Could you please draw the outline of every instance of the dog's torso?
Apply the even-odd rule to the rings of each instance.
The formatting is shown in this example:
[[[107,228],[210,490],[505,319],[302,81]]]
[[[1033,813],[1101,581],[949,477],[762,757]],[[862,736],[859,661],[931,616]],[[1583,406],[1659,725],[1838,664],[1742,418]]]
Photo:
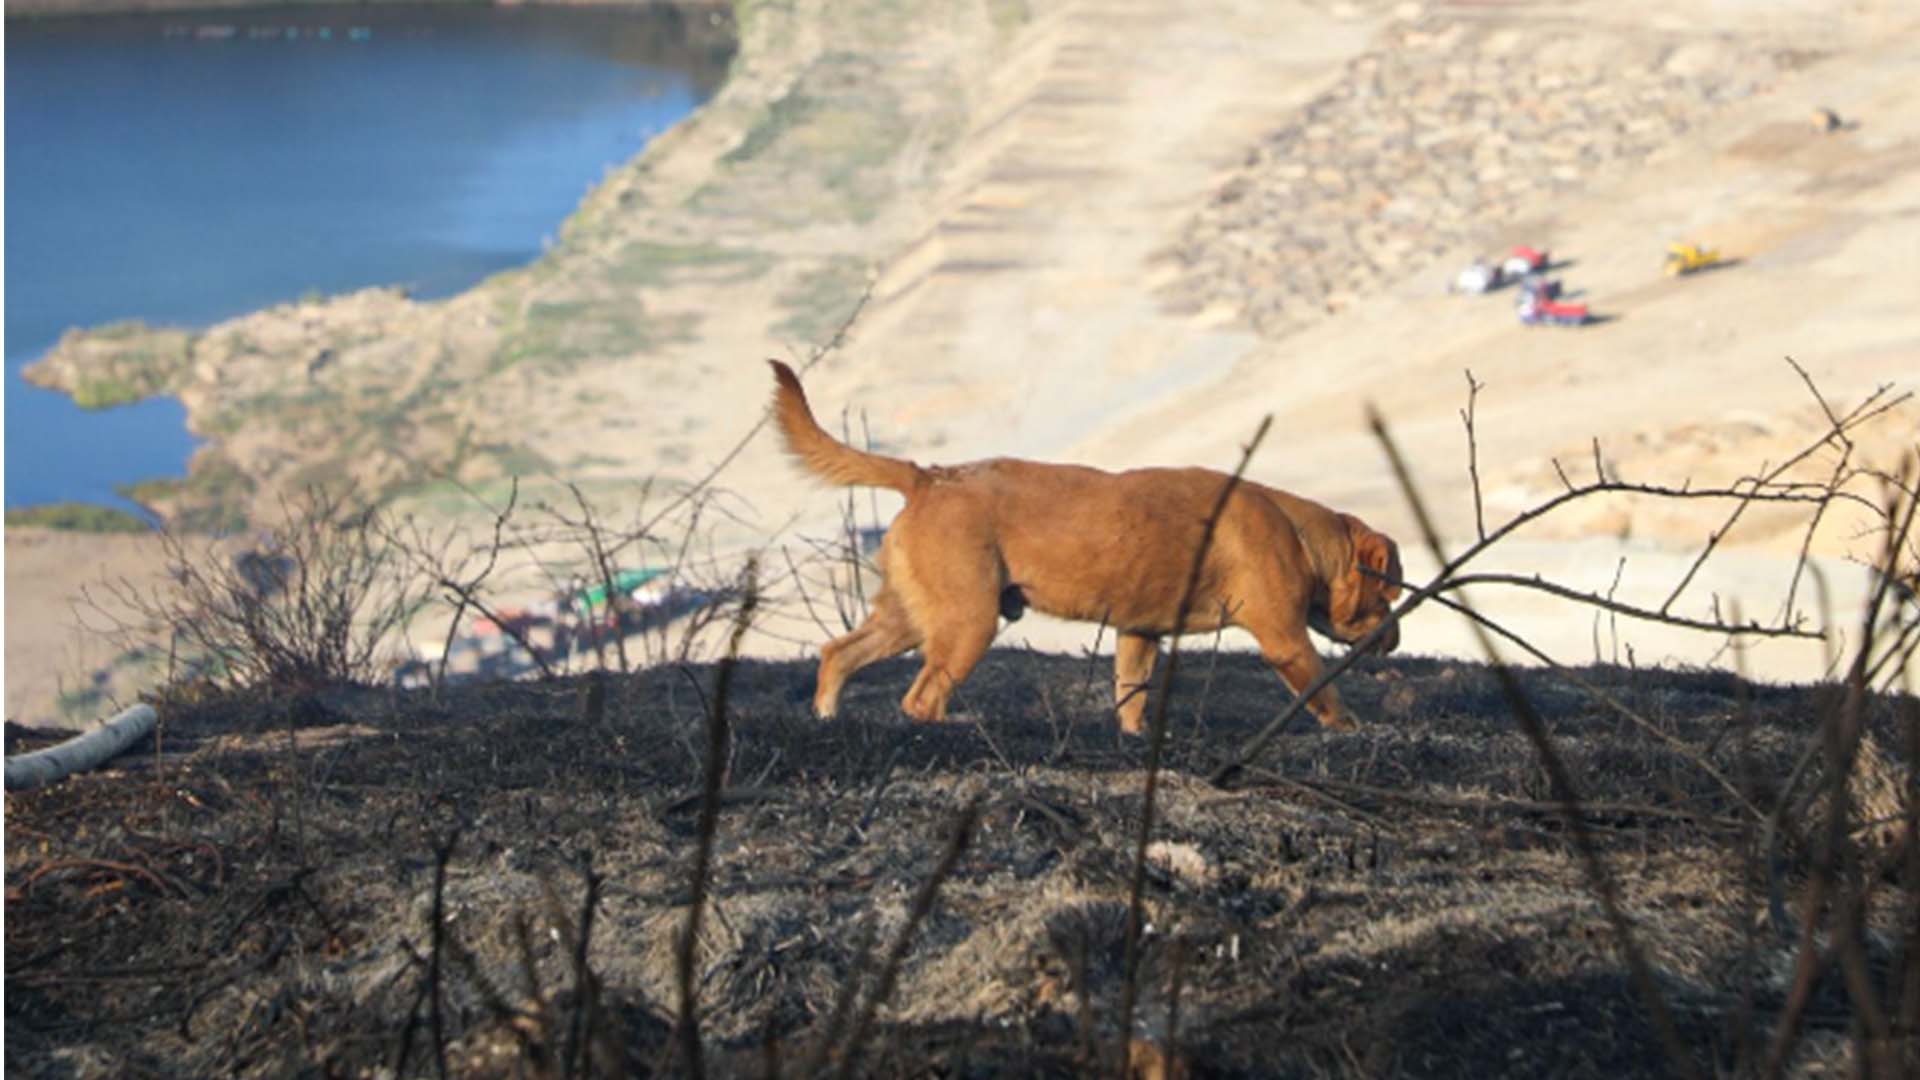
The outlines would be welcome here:
[[[1030,607],[1058,617],[1104,623],[1118,630],[1158,636],[1173,632],[1205,526],[1229,477],[1217,471],[1197,468],[1154,468],[1112,473],[1087,467],[993,458],[963,466],[930,468],[931,482],[914,494],[892,528],[918,552],[940,547],[913,534],[938,532],[945,543],[961,537],[993,549],[1007,585],[1017,587]],[[1250,603],[1326,607],[1326,565],[1345,565],[1345,530],[1334,513],[1320,505],[1242,480],[1222,511],[1182,631],[1217,629]]]

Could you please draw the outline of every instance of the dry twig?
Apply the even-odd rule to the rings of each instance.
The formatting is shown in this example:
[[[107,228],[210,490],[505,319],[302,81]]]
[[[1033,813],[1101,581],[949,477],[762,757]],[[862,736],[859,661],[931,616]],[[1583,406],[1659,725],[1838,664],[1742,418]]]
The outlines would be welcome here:
[[[1590,832],[1572,776],[1554,748],[1542,720],[1481,624],[1469,621],[1475,636],[1507,695],[1523,731],[1551,780],[1552,790],[1592,890],[1606,914],[1637,991],[1648,1010],[1672,1066],[1683,1076],[1699,1076],[1698,1065],[1686,1047],[1621,904],[1617,885],[1608,872]],[[1422,535],[1438,563],[1449,565],[1444,546],[1382,417],[1369,408],[1369,424],[1385,452]]]

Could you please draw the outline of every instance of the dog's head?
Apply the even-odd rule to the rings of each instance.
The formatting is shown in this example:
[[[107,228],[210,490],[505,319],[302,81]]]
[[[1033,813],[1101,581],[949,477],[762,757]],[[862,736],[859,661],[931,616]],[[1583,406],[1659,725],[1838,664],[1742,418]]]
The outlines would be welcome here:
[[[1350,645],[1370,633],[1386,619],[1402,593],[1402,569],[1398,548],[1393,540],[1350,515],[1340,515],[1347,529],[1352,555],[1344,571],[1328,582],[1328,608],[1325,618],[1327,625],[1315,625],[1315,629],[1333,639]],[[1382,655],[1395,649],[1399,642],[1398,624],[1390,625],[1372,648]]]

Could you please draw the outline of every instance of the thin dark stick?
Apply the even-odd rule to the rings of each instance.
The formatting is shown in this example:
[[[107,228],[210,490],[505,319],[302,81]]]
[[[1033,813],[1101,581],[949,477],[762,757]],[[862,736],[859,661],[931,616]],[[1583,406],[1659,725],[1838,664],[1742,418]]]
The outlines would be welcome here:
[[[1826,416],[1831,427],[1838,428],[1843,425],[1809,374],[1792,356],[1788,354],[1783,359],[1801,379]],[[1883,386],[1879,389],[1884,392],[1887,388]]]
[[[822,633],[830,637],[838,636],[824,621],[815,609],[805,582],[798,567],[787,548],[782,545],[781,552],[790,570],[790,574],[808,617]],[[851,629],[851,625],[846,625],[841,632]],[[839,599],[836,592],[836,607]]]
[[[434,580],[435,585],[448,592],[455,608],[434,680],[435,692],[444,683],[454,641],[467,608],[473,607],[509,634],[540,662],[548,679],[553,675],[530,644],[517,630],[511,630],[492,612],[477,602],[477,591],[496,568],[503,547],[502,534],[517,505],[519,480],[516,476],[511,479],[508,498],[504,506],[493,512],[492,535],[484,565],[465,581],[457,581],[435,564],[436,545],[415,526],[409,523],[410,536],[403,541],[395,528],[387,531],[387,539],[413,560],[417,568],[427,571]],[[462,484],[462,491],[482,506],[488,505],[479,494]]]
[[[1623,575],[1627,559],[1623,555],[1617,562],[1615,574],[1606,596],[1609,603],[1613,600]],[[1609,632],[1613,647],[1611,658],[1614,663],[1618,664],[1619,650],[1618,621],[1616,615],[1609,619]],[[1596,663],[1601,660],[1598,646],[1598,630],[1600,615],[1596,611],[1595,620],[1595,655]],[[1733,621],[1736,625],[1740,620],[1736,617]]]
[[[472,607],[520,645],[533,659],[542,672],[543,679],[550,681],[557,678],[557,674],[521,630],[510,620],[504,618],[496,611],[478,599],[477,595],[461,583],[442,578],[438,583],[467,605]]]
[[[566,484],[582,514],[582,526],[586,535],[588,550],[599,572],[608,614],[612,620],[614,642],[622,673],[630,672],[631,668],[625,644],[626,634],[621,626],[612,559],[602,540],[602,528],[595,519],[592,508],[577,483],[570,481]]]
[[[1732,1076],[1752,1076],[1754,1046],[1753,1021],[1758,996],[1759,916],[1768,871],[1761,864],[1762,853],[1758,834],[1752,822],[1743,822],[1739,840],[1742,857],[1742,869],[1749,886],[1736,915],[1743,929],[1739,984],[1740,1000],[1730,1026],[1735,1046]],[[1758,771],[1752,749],[1752,734],[1755,726],[1753,697],[1744,643],[1736,639],[1730,643],[1734,661],[1739,708],[1735,721],[1739,735],[1739,759],[1747,789],[1754,790],[1758,783]],[[1733,616],[1737,622],[1740,610],[1737,599],[1733,605]]]
[[[1125,975],[1120,1022],[1120,1067],[1123,1077],[1127,1068],[1133,1015],[1137,999],[1140,936],[1145,881],[1161,759],[1163,754],[1171,693],[1180,657],[1180,633],[1185,627],[1218,523],[1252,458],[1271,426],[1272,414],[1265,416],[1243,449],[1239,464],[1226,479],[1204,523],[1199,543],[1194,553],[1170,638],[1162,691],[1154,704],[1149,734],[1143,796],[1130,883],[1124,971]]]
[[[1216,631],[1209,651],[1208,666],[1195,705],[1193,717],[1195,731],[1203,731],[1205,724],[1205,711],[1216,672],[1225,628],[1228,624],[1226,606],[1222,605],[1220,625]]]
[[[1556,458],[1550,458],[1552,465],[1565,490],[1570,492],[1574,490],[1575,486],[1561,465]]]
[[[1447,582],[1443,573],[1410,595],[1371,631],[1350,644],[1346,653],[1327,663],[1320,675],[1297,693],[1278,715],[1209,776],[1209,782],[1216,787],[1225,787],[1293,718],[1306,708],[1306,703],[1323,688],[1330,684],[1363,656],[1406,614],[1438,593]]]
[[[585,865],[586,891],[578,921],[579,930],[572,959],[575,977],[575,992],[564,1057],[564,1076],[571,1077],[578,1075],[581,1053],[598,1007],[597,992],[593,984],[593,976],[588,966],[588,948],[602,877],[594,872],[590,861]]]
[[[872,1028],[877,1011],[890,997],[896,979],[919,926],[930,912],[943,884],[953,872],[969,844],[979,816],[979,799],[975,798],[964,806],[956,817],[947,845],[933,872],[923,881],[912,902],[907,919],[889,948],[876,981],[848,1035],[845,1051],[836,1074],[841,1077],[851,1076]]]
[[[851,973],[842,985],[824,1031],[796,1074],[802,1077],[811,1077],[820,1075],[845,1029],[870,961],[876,933],[873,923],[869,922],[859,930]]]
[[[1109,624],[1109,617],[1105,613],[1096,625],[1096,635],[1091,646],[1084,651],[1087,661],[1086,674],[1082,689],[1083,693],[1090,693],[1099,670],[1099,649]]]
[[[1687,587],[1710,556],[1752,503],[1752,499],[1741,499],[1720,527],[1710,532],[1705,543],[1693,562],[1659,609],[1660,614],[1665,615]],[[1824,501],[1819,504],[1826,505]]]
[[[1177,937],[1172,943],[1172,950],[1167,1025],[1165,1040],[1165,1058],[1171,1064],[1179,1061],[1179,1042],[1180,1000],[1183,993],[1188,955],[1188,946],[1185,937]]]
[[[1889,978],[1889,986],[1898,986],[1900,997],[1899,1015],[1902,1029],[1910,1033],[1920,1033],[1920,905],[1908,905],[1908,923],[1898,961],[1899,967]],[[1909,896],[1920,896],[1920,794],[1909,788],[1903,807],[1906,857],[1903,872],[1905,890]],[[1903,721],[1906,764],[1911,773],[1920,770],[1920,700],[1914,694],[1909,672],[1907,676]]]
[[[1841,718],[1851,703],[1846,701],[1821,720],[1822,742],[1829,754],[1829,796],[1826,827],[1806,898],[1805,917],[1801,922],[1792,985],[1776,1026],[1763,1072],[1769,1079],[1784,1076],[1788,1054],[1798,1039],[1802,1018],[1821,976],[1835,959],[1835,948],[1821,948],[1819,926],[1834,879],[1838,849],[1843,836],[1848,792],[1846,767],[1852,763],[1841,747]],[[1854,696],[1851,680],[1846,694],[1849,699]]]
[[[756,581],[757,559],[750,557],[743,571],[744,588],[727,651],[717,669],[712,707],[708,714],[708,740],[688,917],[676,950],[676,967],[679,1007],[676,1031],[685,1068],[697,1080],[705,1075],[699,1028],[696,980],[694,976],[695,957],[707,895],[721,794],[724,783],[730,735],[727,709],[728,697],[742,641],[750,625],[758,597]]]
[[[1486,539],[1486,534],[1481,485],[1477,465],[1477,442],[1475,428],[1475,406],[1478,392],[1485,386],[1476,381],[1470,369],[1466,369],[1465,374],[1469,390],[1468,404],[1461,412],[1468,444],[1468,470],[1471,484],[1477,537],[1481,540]]]
[[[443,957],[445,929],[444,897],[447,866],[453,854],[458,838],[457,828],[436,851],[434,886],[431,906],[430,949],[429,963],[430,1027],[438,1076],[443,1080],[448,1075],[443,1014]]]
[[[415,1033],[418,1029],[420,1008],[431,989],[430,981],[421,981],[406,1012],[406,1021],[401,1030],[392,1067],[394,1076],[407,1076],[406,1067],[410,1064]],[[208,995],[208,991],[202,991],[189,1004],[180,1026],[182,1037],[191,1038],[188,1025],[202,998]],[[216,989],[224,988],[225,982],[215,984]]]
[[[1782,621],[1791,617],[1798,588],[1805,571],[1816,532],[1831,503],[1823,502],[1817,506],[1805,532],[1790,581],[1788,593],[1782,609]],[[1850,442],[1842,452],[1827,486],[1831,490],[1838,490],[1846,478],[1853,448]]]
[[[1745,636],[1820,639],[1823,633],[1793,625],[1768,626],[1752,623],[1743,626],[1731,624],[1723,620],[1703,620],[1674,615],[1612,600],[1608,596],[1569,588],[1538,577],[1501,573],[1457,574],[1447,579],[1439,591],[1451,591],[1473,585],[1505,585],[1531,589],[1578,602],[1616,614],[1688,629]]]
[[[1589,886],[1602,906],[1628,966],[1632,981],[1648,1010],[1673,1067],[1687,1078],[1699,1075],[1697,1063],[1688,1052],[1621,905],[1617,886],[1607,870],[1587,824],[1571,775],[1552,744],[1543,721],[1483,627],[1471,620],[1469,624],[1499,679],[1520,724],[1550,780],[1551,788],[1586,874]],[[1442,543],[1404,461],[1380,414],[1369,406],[1369,426],[1383,448],[1424,539],[1438,563],[1449,564]]]

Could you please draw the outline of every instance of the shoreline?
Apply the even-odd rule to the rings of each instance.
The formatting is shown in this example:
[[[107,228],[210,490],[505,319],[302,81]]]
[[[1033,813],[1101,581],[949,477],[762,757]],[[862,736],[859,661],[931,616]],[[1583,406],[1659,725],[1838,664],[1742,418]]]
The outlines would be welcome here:
[[[912,190],[932,178],[926,151],[950,139],[977,54],[1011,32],[990,19],[942,42],[945,60],[931,71],[895,70],[854,86],[843,72],[868,69],[875,56],[917,47],[928,33],[877,15],[829,14],[832,4],[814,2],[800,9],[742,4],[731,72],[714,97],[607,173],[560,225],[551,248],[530,264],[493,274],[454,296],[420,303],[378,286],[314,301],[289,302],[227,320],[156,348],[172,328],[101,328],[73,333],[23,373],[36,384],[70,392],[94,373],[133,363],[146,392],[174,395],[187,410],[189,430],[204,440],[182,481],[141,501],[168,520],[227,521],[271,512],[274,490],[317,483],[350,484],[382,502],[451,482],[475,483],[516,472],[560,473],[597,456],[583,445],[557,450],[511,431],[484,437],[496,416],[563,413],[556,422],[608,414],[607,376],[647,356],[687,352],[721,310],[766,311],[770,330],[791,341],[813,341],[851,307],[872,268],[912,225]],[[326,355],[326,369],[295,397],[284,392],[282,373]],[[656,462],[622,460],[620,475],[650,475]],[[919,166],[903,175],[901,154],[919,152]],[[153,371],[149,353],[170,356],[166,371]],[[837,27],[834,42],[817,32],[824,24]],[[861,51],[834,50],[864,36]]]
[[[283,308],[326,304],[369,292],[389,292],[413,300],[409,290],[377,277],[332,294],[306,289],[302,294],[201,322],[124,319],[70,326],[16,369],[27,385],[59,394],[84,413],[94,414],[159,398],[173,398],[185,414],[181,431],[198,445],[179,471],[132,476],[116,481],[114,493],[81,494],[68,491],[10,509],[49,516],[66,528],[84,531],[88,516],[61,511],[70,505],[116,510],[132,505],[156,522],[168,519],[174,491],[193,482],[196,459],[208,452],[220,461],[222,432],[207,423],[191,395],[180,392],[191,379],[192,347],[214,329]],[[688,61],[709,99],[724,83],[738,44],[732,23],[733,4],[711,0],[534,0],[530,3],[479,0],[297,0],[221,3],[125,3],[120,0],[80,0],[8,9],[7,19],[56,24],[63,20],[182,17],[181,22],[230,32],[234,21],[279,24],[304,18],[345,36],[344,24],[358,20],[378,24],[408,9],[450,13],[528,9],[626,12],[649,20],[643,25],[675,26],[688,56],[720,59]],[[474,291],[499,274],[527,271],[547,255],[530,241],[524,263],[475,275],[451,291],[436,289],[417,302],[427,307]],[[610,162],[585,182],[591,185],[612,170],[627,167],[660,137],[658,131],[628,157]],[[550,236],[561,232],[581,205],[577,198],[546,227]],[[201,513],[199,521],[232,519],[233,515]],[[169,36],[186,29],[165,18]]]

